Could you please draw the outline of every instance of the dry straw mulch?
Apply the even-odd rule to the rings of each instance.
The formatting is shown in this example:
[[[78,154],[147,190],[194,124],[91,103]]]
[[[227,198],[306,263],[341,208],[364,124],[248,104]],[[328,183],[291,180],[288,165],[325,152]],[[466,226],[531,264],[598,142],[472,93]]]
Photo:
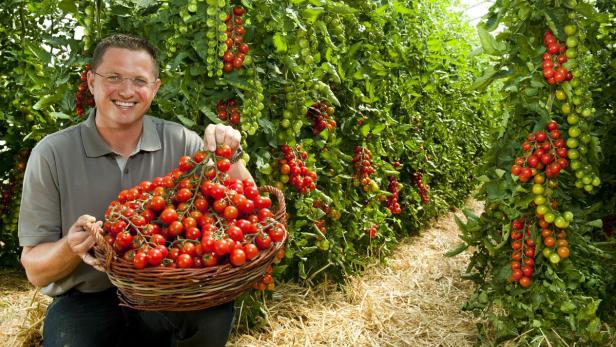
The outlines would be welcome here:
[[[36,346],[40,345],[41,339],[40,329],[45,313],[46,308],[51,300],[50,298],[40,294],[25,278],[22,272],[14,270],[0,270],[0,345],[5,346],[17,347]]]
[[[309,289],[293,284],[282,284],[277,287],[273,301],[268,302],[268,327],[260,332],[232,336],[228,346],[457,346],[472,346],[476,339],[476,317],[460,311],[460,307],[472,291],[471,283],[460,280],[460,272],[468,265],[469,251],[453,258],[446,258],[442,255],[458,243],[458,230],[453,217],[454,213],[449,213],[420,235],[402,242],[390,257],[387,265],[373,265],[363,275],[349,278],[341,291],[335,285],[326,283]],[[49,298],[37,293],[21,274],[15,271],[0,271],[0,346],[40,346],[40,327]],[[479,202],[470,201],[467,207],[477,212],[483,207]]]
[[[350,278],[342,291],[338,291],[333,285],[325,284],[309,289],[289,284],[279,285],[269,306],[269,327],[264,332],[233,336],[230,346],[443,346],[472,346],[476,340],[476,325],[479,321],[469,313],[461,312],[460,307],[472,292],[471,283],[460,279],[460,275],[467,265],[470,255],[469,251],[453,258],[446,258],[442,255],[459,242],[457,226],[454,221],[454,213],[449,213],[420,235],[402,242],[393,253],[387,265],[376,265],[366,271],[363,275]],[[471,200],[466,206],[477,213],[482,209],[482,204]]]

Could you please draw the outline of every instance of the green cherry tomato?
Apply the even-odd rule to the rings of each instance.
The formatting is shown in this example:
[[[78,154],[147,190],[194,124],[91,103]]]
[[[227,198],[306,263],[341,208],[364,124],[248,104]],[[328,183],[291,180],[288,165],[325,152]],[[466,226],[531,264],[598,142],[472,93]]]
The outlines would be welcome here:
[[[538,205],[536,209],[536,213],[541,216],[544,216],[549,210],[549,208],[544,204],[540,204],[542,205]]]
[[[546,198],[542,195],[536,195],[534,198],[533,202],[538,206],[542,206],[546,204]]]
[[[575,25],[571,24],[564,26],[564,31],[567,36],[571,36],[575,34],[577,30],[577,28]]]
[[[570,211],[566,211],[563,213],[563,217],[564,217],[566,221],[570,222],[573,221],[574,216],[572,212]]]
[[[568,48],[572,48],[577,47],[578,43],[578,41],[576,37],[568,37],[566,40],[566,45]]]
[[[561,229],[564,229],[568,227],[569,225],[569,224],[564,217],[560,216],[557,216],[554,222],[555,226]]]
[[[579,127],[575,126],[573,126],[569,128],[568,133],[570,137],[576,138],[580,136],[581,135],[581,131]],[[575,146],[572,147],[575,148]]]
[[[543,194],[544,190],[544,188],[542,184],[535,184],[532,186],[532,190],[533,194],[538,195],[539,195]]]

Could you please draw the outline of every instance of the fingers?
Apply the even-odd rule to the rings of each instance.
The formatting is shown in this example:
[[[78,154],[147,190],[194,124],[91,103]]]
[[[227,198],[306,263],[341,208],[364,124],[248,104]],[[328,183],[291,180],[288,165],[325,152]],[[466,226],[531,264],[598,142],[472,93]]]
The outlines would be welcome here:
[[[78,232],[85,231],[86,224],[93,223],[96,221],[96,218],[92,216],[88,215],[81,215],[71,227],[69,230],[69,233],[73,233]]]
[[[234,150],[240,145],[241,139],[241,133],[237,130],[232,128],[232,127],[221,124],[211,124],[206,127],[204,135],[204,142],[205,146],[208,151],[215,151],[218,145],[227,144]]]
[[[239,131],[232,128],[231,129],[231,134],[227,136],[230,138],[228,143],[230,147],[234,150],[235,150],[239,147],[241,140],[241,134]]]
[[[88,252],[85,253],[85,254],[81,256],[82,260],[87,264],[92,266],[93,267],[97,270],[102,272],[106,272],[100,261],[97,260],[93,255]]]
[[[223,144],[225,143],[226,133],[226,127],[222,124],[217,124],[216,127],[216,144],[218,145]]]
[[[216,126],[212,124],[211,124],[206,127],[204,137],[204,142],[207,150],[211,152],[215,151],[216,147],[216,139],[215,134],[216,130]]]
[[[70,247],[74,253],[81,256],[83,254],[89,251],[93,247],[95,243],[95,239],[89,233],[83,232],[75,232],[68,235],[68,240]]]

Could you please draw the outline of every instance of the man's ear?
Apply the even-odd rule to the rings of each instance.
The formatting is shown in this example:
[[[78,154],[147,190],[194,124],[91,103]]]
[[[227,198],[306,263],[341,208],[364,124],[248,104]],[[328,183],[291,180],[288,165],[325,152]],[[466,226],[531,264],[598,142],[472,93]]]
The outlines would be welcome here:
[[[154,85],[153,92],[154,90],[154,95],[152,96],[156,96],[157,93],[160,87],[162,82],[161,81],[160,79],[157,79]]]
[[[90,93],[94,94],[94,84],[93,86],[95,76],[91,69],[87,73],[87,84],[90,91]]]

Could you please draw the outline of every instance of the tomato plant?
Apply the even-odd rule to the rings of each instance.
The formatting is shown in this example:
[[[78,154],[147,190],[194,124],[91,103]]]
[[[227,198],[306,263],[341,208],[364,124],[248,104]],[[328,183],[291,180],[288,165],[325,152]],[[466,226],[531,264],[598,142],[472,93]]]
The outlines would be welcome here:
[[[613,126],[602,129],[613,114],[611,102],[605,102],[603,88],[614,74],[597,57],[614,53],[605,31],[613,17],[614,6],[595,6],[583,1],[570,0],[561,2],[497,2],[478,28],[483,51],[495,60],[474,84],[480,90],[498,80],[502,87],[507,115],[492,152],[487,155],[480,179],[483,183],[478,196],[486,201],[486,210],[478,217],[467,212],[467,222],[460,222],[463,243],[448,255],[453,255],[472,245],[477,247],[464,276],[477,284],[476,290],[464,308],[483,313],[495,333],[486,343],[491,344],[512,340],[517,344],[549,344],[557,341],[590,345],[605,343],[608,335],[600,322],[610,318],[614,303],[609,293],[615,282],[611,269],[614,264],[613,239],[601,227],[615,207],[613,198],[605,198],[605,192],[614,188],[610,182],[614,170],[604,165],[614,160],[605,151],[606,145],[614,142]],[[500,24],[504,29],[495,36],[491,34]],[[606,71],[605,79],[598,77],[600,68]]]

